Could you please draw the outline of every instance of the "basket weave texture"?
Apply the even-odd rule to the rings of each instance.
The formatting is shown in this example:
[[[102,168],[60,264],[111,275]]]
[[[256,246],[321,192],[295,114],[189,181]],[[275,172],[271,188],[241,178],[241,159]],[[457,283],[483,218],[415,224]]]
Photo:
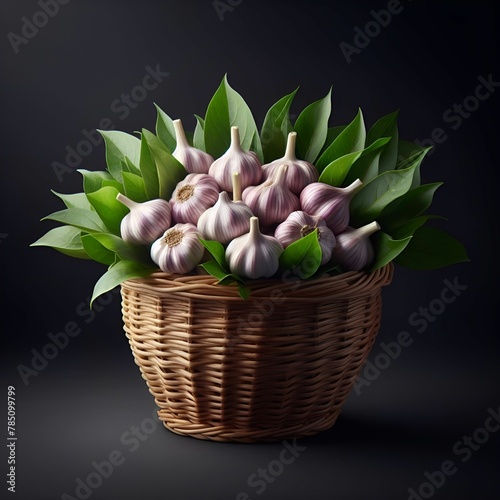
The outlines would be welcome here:
[[[245,301],[240,298],[235,287],[218,285],[212,276],[172,276],[159,271],[146,278],[124,281],[121,286],[124,328],[136,362],[159,408],[159,419],[173,432],[198,438],[220,441],[252,442],[309,436],[329,428],[334,424],[376,337],[381,321],[381,288],[391,282],[394,267],[390,264],[372,273],[352,272],[305,281],[293,280],[260,280],[251,286],[251,298]]]

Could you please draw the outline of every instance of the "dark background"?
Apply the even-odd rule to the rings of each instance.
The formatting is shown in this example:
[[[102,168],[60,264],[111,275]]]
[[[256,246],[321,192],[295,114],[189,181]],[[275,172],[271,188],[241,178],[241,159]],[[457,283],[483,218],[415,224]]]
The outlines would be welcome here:
[[[40,7],[36,1],[2,0],[0,7],[1,62],[0,111],[2,306],[2,388],[16,386],[17,422],[17,499],[59,499],[65,492],[75,497],[76,481],[94,470],[91,463],[106,460],[117,449],[125,461],[88,496],[92,499],[235,499],[240,491],[255,499],[404,499],[448,459],[458,468],[433,494],[433,499],[499,499],[499,433],[475,434],[484,441],[465,462],[453,451],[455,443],[484,426],[489,410],[500,406],[497,320],[498,240],[497,236],[499,91],[494,92],[453,130],[442,115],[474,94],[480,76],[499,82],[496,2],[400,2],[404,9],[348,63],[338,45],[352,42],[356,31],[374,18],[369,11],[387,9],[387,2],[271,2],[244,0],[220,17],[211,1],[70,1],[15,53],[7,35],[21,32],[24,16],[31,20]],[[148,427],[155,405],[133,361],[122,327],[118,294],[91,315],[85,303],[104,267],[93,262],[75,260],[48,249],[28,246],[54,225],[39,218],[63,207],[49,189],[65,193],[81,191],[81,176],[75,172],[64,173],[60,182],[51,165],[55,161],[65,164],[66,146],[74,147],[106,117],[118,128],[131,133],[143,127],[154,130],[156,101],[172,118],[182,118],[186,128],[194,128],[193,113],[202,114],[225,72],[231,85],[247,100],[260,127],[268,106],[300,85],[292,110],[295,114],[333,87],[332,126],[350,122],[361,106],[368,126],[384,114],[400,108],[400,137],[410,140],[429,138],[435,128],[443,128],[448,138],[423,162],[424,182],[445,181],[435,198],[433,211],[450,219],[441,225],[465,244],[472,262],[428,272],[416,272],[397,267],[393,284],[384,291],[383,324],[369,361],[382,351],[380,343],[394,341],[400,331],[407,331],[415,341],[369,385],[351,394],[337,423],[328,431],[297,443],[306,449],[261,494],[247,483],[247,478],[279,457],[283,444],[242,445],[210,443],[175,435],[161,427]],[[18,366],[30,367],[34,349],[40,352],[49,341],[47,334],[60,332],[73,320],[82,332],[24,384]],[[113,102],[142,82],[146,66],[157,67],[170,75],[125,117],[111,110]],[[420,332],[408,321],[411,314],[439,298],[447,279],[468,287]],[[92,170],[105,169],[103,145],[97,146],[77,167]],[[152,433],[136,446],[127,441],[133,427],[142,424]],[[2,472],[6,473],[7,452],[4,446]],[[0,495],[9,499],[4,482]]]

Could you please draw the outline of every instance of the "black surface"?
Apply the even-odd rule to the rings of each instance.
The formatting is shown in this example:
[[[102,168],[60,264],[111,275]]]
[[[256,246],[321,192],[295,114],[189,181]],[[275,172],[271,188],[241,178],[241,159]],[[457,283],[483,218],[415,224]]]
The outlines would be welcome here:
[[[475,93],[479,76],[500,81],[494,2],[401,2],[402,11],[348,64],[338,44],[353,43],[355,26],[361,29],[372,19],[371,10],[387,9],[386,2],[270,2],[242,0],[220,20],[211,1],[70,1],[15,54],[8,33],[20,34],[24,16],[30,19],[41,9],[37,1],[3,0],[0,6],[1,61],[0,110],[2,305],[2,390],[15,385],[17,402],[16,497],[23,499],[57,499],[76,494],[77,478],[85,479],[93,470],[92,463],[105,461],[117,449],[124,462],[90,494],[91,500],[132,498],[161,499],[236,499],[241,491],[253,499],[405,499],[448,459],[454,462],[456,470],[431,497],[447,499],[499,499],[499,432],[481,433],[490,410],[499,412],[498,267],[498,88],[465,119],[446,122],[446,111]],[[405,330],[414,341],[377,376],[363,371],[376,379],[351,394],[337,423],[331,430],[296,443],[305,449],[263,490],[246,482],[259,468],[276,467],[284,445],[215,444],[175,435],[149,420],[155,407],[132,357],[123,333],[117,294],[91,318],[84,304],[103,268],[95,263],[75,260],[43,248],[28,247],[53,225],[39,218],[62,207],[49,189],[69,193],[81,190],[80,174],[69,171],[59,181],[51,164],[65,161],[65,146],[74,147],[106,117],[120,130],[155,129],[154,102],[192,129],[194,113],[201,114],[226,71],[231,84],[249,103],[259,124],[271,103],[300,85],[292,113],[324,95],[333,83],[332,126],[349,122],[361,106],[368,124],[399,107],[400,137],[410,140],[429,138],[435,128],[443,128],[448,137],[423,163],[424,182],[445,181],[435,198],[434,211],[449,218],[444,228],[466,244],[472,262],[425,273],[397,268],[393,285],[384,291],[383,324],[369,362],[375,363],[384,343],[392,342]],[[24,383],[18,370],[49,342],[48,333],[56,334],[74,321],[81,330],[57,356]],[[149,65],[170,74],[125,116],[112,110],[113,102],[142,82]],[[416,323],[408,318],[440,297],[447,280],[468,287],[432,321]],[[104,169],[104,150],[101,144],[77,168]],[[134,426],[144,424],[152,433],[139,443],[129,439]],[[469,455],[460,441],[474,434],[483,443]],[[15,498],[4,481],[0,496]],[[3,446],[2,471],[7,472],[7,449]]]

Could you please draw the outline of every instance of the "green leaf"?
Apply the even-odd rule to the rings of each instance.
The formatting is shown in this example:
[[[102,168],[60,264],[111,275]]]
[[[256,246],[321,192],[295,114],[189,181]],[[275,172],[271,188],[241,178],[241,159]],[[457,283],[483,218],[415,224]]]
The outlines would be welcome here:
[[[204,131],[205,120],[198,115],[194,115],[197,121],[195,129],[193,136],[193,146],[205,152]]]
[[[96,191],[100,189],[107,183],[113,185],[118,189],[122,186],[118,181],[114,180],[112,176],[108,172],[96,171],[91,171],[80,169],[77,171],[82,175],[83,179],[83,187],[85,194],[89,194]],[[78,208],[84,208],[82,207],[75,207]]]
[[[294,242],[285,248],[279,259],[280,265],[280,272],[284,272],[293,269],[294,274],[301,279],[306,279],[315,274],[321,264],[322,256],[322,251],[318,241],[318,231],[317,230]]]
[[[365,185],[379,174],[379,160],[382,148],[389,142],[390,138],[381,138],[378,139],[362,151],[361,155],[354,163],[350,169],[346,178],[344,181],[344,185],[349,185],[357,179],[360,179]]]
[[[92,308],[93,301],[101,295],[113,289],[125,280],[144,277],[149,275],[155,270],[154,268],[130,261],[122,260],[111,266],[105,274],[99,279],[94,288],[90,305]]]
[[[394,200],[405,194],[410,188],[416,163],[406,169],[389,171],[382,173],[362,187],[352,200],[350,205],[352,222],[356,226],[361,226],[369,222],[376,220],[386,206]]]
[[[63,226],[52,229],[43,236],[29,246],[45,246],[50,247],[64,254],[75,258],[88,259],[90,258],[83,248],[81,237],[81,230],[71,226]]]
[[[166,200],[169,200],[178,182],[184,179],[188,174],[183,165],[169,153],[152,145],[151,144],[150,150],[156,166],[159,185],[159,191],[158,196]]]
[[[230,131],[232,126],[238,126],[239,130],[241,146],[245,151],[250,150],[252,146],[262,161],[262,152],[256,124],[250,109],[240,94],[230,87],[225,75],[220,85],[210,102],[208,106],[205,119],[204,134],[205,150],[216,159],[224,154],[229,147],[230,143]]]
[[[240,284],[238,284],[238,292],[240,296],[243,300],[247,300],[250,297],[251,291],[247,286]]]
[[[408,165],[412,164],[416,161],[418,161],[417,167],[415,168],[413,181],[411,188],[416,187],[420,185],[420,167],[424,157],[431,148],[423,148],[413,143],[406,141],[399,141],[398,159],[396,167],[398,169],[403,169],[408,167]]]
[[[220,264],[215,260],[210,260],[199,265],[212,276],[213,276],[219,280],[223,280],[228,276],[228,272],[222,268]]]
[[[160,140],[157,136],[148,130],[146,129],[142,129],[141,136],[141,140],[143,135],[145,139],[149,146],[154,146],[158,148],[163,150],[168,153],[171,153],[170,149],[166,146],[164,142]]]
[[[328,132],[328,123],[331,112],[331,97],[332,87],[324,98],[312,103],[302,111],[295,122],[294,129],[297,133],[297,145],[296,152],[298,158],[314,163],[324,145]]]
[[[319,158],[334,141],[346,127],[348,125],[342,125],[340,126],[332,127],[328,128],[327,135],[325,142],[319,155],[318,156]]]
[[[209,252],[214,258],[221,268],[226,271],[227,275],[229,272],[229,268],[225,256],[225,250],[223,246],[220,242],[211,240],[205,240],[200,238],[200,241],[203,245]]]
[[[434,219],[438,219],[447,220],[443,217],[431,215],[423,215],[407,221],[396,227],[390,231],[393,238],[398,239],[404,238],[408,236],[412,236],[415,232],[418,229],[425,224],[429,220]]]
[[[51,190],[53,194],[54,194],[62,200],[67,208],[78,208],[82,209],[89,210],[93,209],[86,196],[85,193],[66,194],[62,194],[55,191]]]
[[[412,236],[407,237],[399,240],[394,239],[386,233],[379,231],[372,237],[375,253],[375,260],[370,269],[372,271],[384,266],[394,259],[403,252],[411,240]]]
[[[103,222],[95,211],[76,208],[70,208],[56,212],[45,217],[41,220],[52,220],[75,227],[87,232],[105,232],[106,228]]]
[[[124,187],[126,196],[134,201],[141,203],[147,201],[148,199],[145,188],[144,180],[139,176],[135,174],[128,172],[123,172],[122,174]]]
[[[141,145],[140,140],[131,135],[121,131],[111,130],[112,131],[97,130],[104,138],[106,149],[106,161],[109,172],[117,181],[122,182],[122,161],[126,156],[135,169],[139,168]]]
[[[126,207],[116,199],[118,192],[114,187],[104,187],[99,190],[89,194],[87,196],[90,202],[101,219],[104,223],[108,230],[117,235],[120,235],[120,224],[122,219],[129,211],[127,207]]]
[[[317,168],[321,172],[335,160],[346,155],[363,150],[365,146],[366,132],[362,112],[360,108],[357,114],[353,121],[345,128],[319,158],[316,163]]]
[[[176,147],[176,139],[175,130],[172,119],[155,103],[155,106],[157,110],[156,133],[158,137],[167,147],[170,152],[174,151]]]
[[[141,175],[144,182],[146,194],[147,194],[149,200],[159,198],[159,179],[156,164],[151,151],[153,146],[148,144],[147,137],[144,133],[141,137],[140,164]],[[158,151],[162,151],[163,154],[169,154],[161,149],[157,148]]]
[[[135,261],[147,265],[154,265],[150,258],[149,247],[141,245],[137,245],[126,242],[116,235],[108,233],[92,233],[91,237],[102,245],[106,249],[112,252],[122,260],[126,260]]]
[[[385,207],[380,216],[380,223],[383,224],[385,229],[391,232],[391,229],[395,228],[408,221],[424,213],[431,205],[435,191],[444,183],[438,181],[437,183],[425,184],[409,190],[406,194],[395,200]]]
[[[402,266],[417,270],[428,270],[435,269],[462,262],[466,262],[470,260],[464,247],[457,239],[440,229],[432,227],[422,226],[415,232],[411,241],[403,253],[397,257],[396,262]]]
[[[260,136],[264,155],[264,161],[267,163],[284,156],[289,132],[294,130],[289,115],[290,108],[294,98],[298,90],[298,88],[291,93],[283,97],[272,106],[268,111],[265,116]]]
[[[90,257],[94,260],[100,263],[104,264],[108,266],[112,264],[115,260],[115,254],[107,249],[89,234],[82,236],[82,243],[85,250]]]
[[[375,123],[367,133],[366,144],[370,145],[376,140],[383,137],[391,137],[390,141],[384,149],[380,157],[380,164],[379,169],[380,173],[395,169],[398,153],[398,141],[399,137],[397,125],[399,110],[396,111],[382,117]]]
[[[360,157],[361,153],[360,151],[356,152],[350,153],[334,160],[324,169],[319,178],[319,182],[323,182],[332,186],[341,186],[354,162]]]

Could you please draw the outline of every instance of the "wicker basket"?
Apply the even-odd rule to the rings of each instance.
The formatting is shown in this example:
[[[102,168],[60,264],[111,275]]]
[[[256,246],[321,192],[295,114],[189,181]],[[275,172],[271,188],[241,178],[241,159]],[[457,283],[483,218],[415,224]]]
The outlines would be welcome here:
[[[279,281],[263,280],[252,286],[251,298],[243,302],[234,287],[217,285],[211,276],[172,276],[158,272],[147,278],[128,280],[121,284],[124,327],[135,359],[159,409],[159,419],[173,432],[198,438],[222,441],[250,442],[308,436],[330,428],[336,420],[379,330],[381,315],[381,287],[391,283],[393,268],[391,264],[372,273],[350,272],[307,281]]]

